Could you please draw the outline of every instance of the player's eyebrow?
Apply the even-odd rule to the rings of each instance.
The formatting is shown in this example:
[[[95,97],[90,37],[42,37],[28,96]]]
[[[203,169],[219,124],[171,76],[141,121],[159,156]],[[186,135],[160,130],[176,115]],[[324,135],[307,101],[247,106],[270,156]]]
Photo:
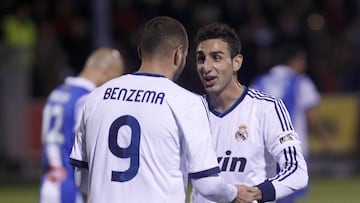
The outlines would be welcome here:
[[[213,55],[219,55],[217,54],[221,55],[224,55],[224,52],[222,51],[212,51],[208,54]],[[198,54],[204,54],[204,52],[205,51],[199,50],[195,53]]]
[[[211,50],[210,55],[224,55],[224,52],[222,51],[212,51]]]
[[[204,51],[200,50],[196,51],[196,54],[204,54]]]

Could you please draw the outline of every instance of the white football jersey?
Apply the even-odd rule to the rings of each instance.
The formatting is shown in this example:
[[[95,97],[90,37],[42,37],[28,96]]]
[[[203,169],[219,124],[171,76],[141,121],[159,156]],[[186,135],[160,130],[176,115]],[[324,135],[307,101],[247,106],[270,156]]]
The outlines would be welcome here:
[[[210,128],[205,106],[200,96],[186,90],[170,80],[162,76],[153,74],[136,72],[119,77],[106,83],[92,92],[85,101],[83,116],[71,155],[71,163],[78,167],[89,167],[89,194],[88,199],[89,203],[134,202],[185,202],[187,178],[200,178],[220,173],[210,134]]]
[[[245,87],[243,93],[230,109],[224,112],[219,112],[209,104],[209,118],[213,136],[213,140],[217,154],[219,164],[221,171],[220,176],[224,178],[228,183],[235,184],[244,184],[250,186],[255,186],[265,182],[272,185],[263,197],[275,196],[279,198],[299,188],[299,180],[307,180],[307,166],[301,151],[300,143],[297,134],[294,130],[288,113],[282,101],[269,96],[253,89]],[[193,203],[198,203],[211,202],[203,198],[194,190],[191,198]],[[280,173],[276,172],[276,163],[280,164]],[[275,192],[270,190],[275,188]]]

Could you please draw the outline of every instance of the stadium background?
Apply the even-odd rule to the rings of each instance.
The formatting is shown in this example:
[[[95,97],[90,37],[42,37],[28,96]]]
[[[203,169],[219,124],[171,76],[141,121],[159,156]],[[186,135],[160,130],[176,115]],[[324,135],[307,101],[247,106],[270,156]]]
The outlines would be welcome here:
[[[242,52],[244,56],[244,64],[239,73],[239,80],[247,86],[256,75],[260,74],[271,66],[275,48],[283,43],[296,42],[305,45],[309,53],[309,73],[323,96],[323,102],[319,109],[332,136],[332,149],[325,152],[315,138],[310,140],[311,153],[310,166],[311,190],[307,202],[357,202],[360,196],[354,188],[360,188],[360,132],[359,128],[360,104],[360,1],[354,0],[235,0],[211,1],[189,0],[22,0],[1,0],[0,5],[1,30],[0,35],[0,130],[0,202],[36,202],[41,165],[40,153],[41,149],[41,111],[46,97],[52,88],[61,83],[66,76],[78,74],[88,54],[95,48],[101,46],[111,46],[119,49],[126,58],[127,72],[135,71],[139,63],[136,47],[140,31],[145,22],[152,17],[159,15],[168,15],[179,19],[188,30],[191,44],[187,67],[178,82],[186,88],[202,94],[202,88],[195,71],[193,38],[200,25],[215,21],[225,22],[235,27],[242,42]]]

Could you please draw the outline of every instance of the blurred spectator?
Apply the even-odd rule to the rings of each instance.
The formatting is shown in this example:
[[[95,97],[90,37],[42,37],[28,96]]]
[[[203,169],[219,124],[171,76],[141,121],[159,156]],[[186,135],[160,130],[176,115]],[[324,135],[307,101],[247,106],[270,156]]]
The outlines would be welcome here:
[[[31,5],[26,3],[22,3],[14,6],[14,11],[2,17],[1,22],[2,34],[2,38],[0,46],[1,59],[0,76],[0,92],[1,102],[0,100],[1,116],[0,121],[2,132],[0,153],[5,154],[10,158],[14,160],[19,160],[26,153],[24,147],[26,142],[28,129],[27,122],[27,106],[29,102],[31,81],[31,69],[33,65],[33,58],[34,48],[37,38],[37,28],[31,16]]]
[[[289,2],[284,0],[268,1],[257,0],[247,1],[226,0],[221,2],[212,0],[205,1],[173,0],[169,1],[159,0],[110,0],[112,7],[109,17],[112,22],[111,32],[114,45],[120,45],[128,52],[130,65],[135,66],[139,62],[136,52],[137,46],[135,42],[140,30],[147,19],[156,15],[169,15],[178,19],[188,28],[191,44],[193,39],[195,30],[201,25],[209,22],[224,21],[238,29],[244,48],[247,61],[244,65],[251,67],[240,71],[242,80],[246,85],[260,72],[272,65],[270,59],[275,54],[272,50],[277,44],[286,42],[290,43],[295,42],[303,44],[309,47],[309,64],[312,68],[308,72],[316,80],[321,93],[341,91],[359,91],[359,86],[343,84],[359,68],[358,55],[360,51],[359,34],[359,3],[355,0],[344,1],[336,0],[313,1],[309,0],[297,0]],[[46,24],[53,29],[53,36],[64,51],[70,68],[76,73],[81,67],[81,63],[88,54],[93,45],[90,29],[93,29],[93,23],[92,6],[97,5],[83,0],[54,1],[34,0],[33,10],[35,22],[41,27]],[[344,38],[350,41],[352,53],[345,59],[351,62],[353,68],[339,68],[345,63],[336,57],[338,42]],[[184,73],[183,81],[187,88],[198,90],[197,79],[190,74]],[[1,2],[1,8],[9,8],[9,1]],[[343,78],[335,77],[340,71]],[[193,62],[188,65],[194,67]]]
[[[118,50],[112,48],[102,47],[93,51],[86,61],[84,66],[80,74],[74,77],[66,77],[64,82],[51,91],[47,99],[46,104],[43,109],[41,140],[42,146],[42,150],[43,172],[41,178],[39,198],[39,203],[51,203],[55,202],[62,203],[81,203],[85,202],[81,193],[76,186],[74,175],[74,167],[69,164],[69,157],[74,141],[74,136],[82,118],[82,107],[87,96],[92,90],[110,80],[123,74],[124,72],[124,65],[122,56]]]

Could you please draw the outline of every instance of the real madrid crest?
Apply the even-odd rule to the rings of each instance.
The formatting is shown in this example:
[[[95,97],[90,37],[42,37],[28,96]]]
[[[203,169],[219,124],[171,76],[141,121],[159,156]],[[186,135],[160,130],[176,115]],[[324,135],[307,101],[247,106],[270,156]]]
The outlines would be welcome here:
[[[248,133],[246,129],[248,127],[245,125],[241,125],[238,127],[238,131],[235,133],[235,137],[237,141],[243,141],[247,139],[248,137]]]

